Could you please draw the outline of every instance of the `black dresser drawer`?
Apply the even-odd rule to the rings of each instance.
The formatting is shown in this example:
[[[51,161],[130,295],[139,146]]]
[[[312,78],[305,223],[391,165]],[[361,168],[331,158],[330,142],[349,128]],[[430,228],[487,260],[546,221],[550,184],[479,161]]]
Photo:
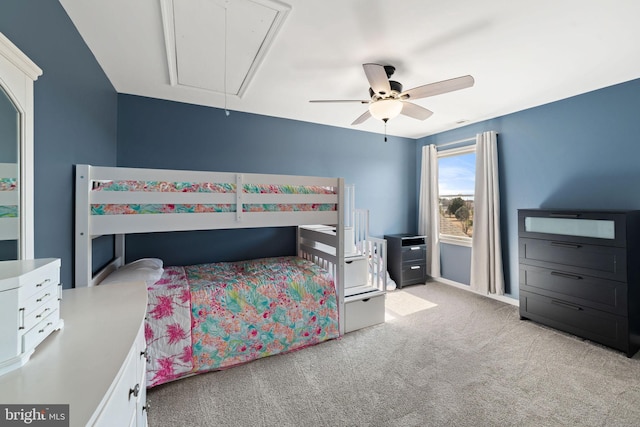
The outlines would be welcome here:
[[[521,290],[527,291],[554,298],[562,299],[568,302],[612,313],[618,315],[626,315],[628,309],[627,304],[627,283],[601,279],[588,276],[570,273],[563,271],[521,264],[519,273]]]
[[[626,250],[622,248],[609,246],[602,246],[574,243],[558,240],[543,240],[524,238],[519,238],[519,245],[520,263],[561,270],[567,272],[626,282],[627,280]]]
[[[630,353],[629,340],[628,319],[623,316],[619,316],[582,306],[568,303],[568,302],[520,290],[520,313],[521,317],[530,319],[557,329],[586,338],[625,352]]]
[[[606,246],[615,246],[624,247],[627,243],[627,226],[628,218],[631,214],[627,212],[598,212],[555,210],[519,210],[519,236],[546,240],[559,239],[563,241]]]
[[[405,263],[426,262],[426,245],[414,245],[412,246],[403,246],[401,249],[402,262]]]

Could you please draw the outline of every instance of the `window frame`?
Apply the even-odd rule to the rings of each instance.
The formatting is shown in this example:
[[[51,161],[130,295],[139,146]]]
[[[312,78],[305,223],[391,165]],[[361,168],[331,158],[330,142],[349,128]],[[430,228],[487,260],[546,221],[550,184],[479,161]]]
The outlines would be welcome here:
[[[474,153],[476,153],[476,144],[474,141],[473,143],[462,147],[458,147],[447,149],[443,149],[442,151],[438,151],[437,156],[438,161],[442,158]],[[455,245],[459,246],[472,247],[472,237],[464,237],[440,233],[440,223],[439,225],[439,239],[440,243]],[[439,167],[438,170],[438,190],[440,182],[439,175]],[[474,171],[474,182],[477,175],[476,171]],[[438,192],[438,199],[440,199],[440,192]],[[474,189],[474,200],[475,198],[475,187]]]

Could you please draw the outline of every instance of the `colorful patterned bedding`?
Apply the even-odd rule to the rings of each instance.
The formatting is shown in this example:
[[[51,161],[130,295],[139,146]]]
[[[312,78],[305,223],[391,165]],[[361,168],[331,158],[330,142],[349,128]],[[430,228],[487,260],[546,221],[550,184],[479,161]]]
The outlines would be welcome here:
[[[0,205],[0,218],[17,218],[18,216],[18,206],[16,205]]]
[[[236,185],[232,183],[218,183],[176,182],[152,181],[120,180],[122,181],[111,181],[101,182],[93,191],[125,191],[129,192],[133,191],[156,192],[196,192],[219,193],[236,193]],[[330,188],[315,186],[289,185],[257,184],[243,184],[243,191],[247,193],[294,194],[335,194],[334,190]]]
[[[149,295],[145,333],[148,354],[147,387],[151,387],[192,374],[231,367],[259,358],[299,349],[339,336],[337,304],[334,284],[329,274],[317,265],[298,257],[278,257],[230,263],[213,263],[182,267],[165,267],[162,278],[148,289]]]
[[[18,217],[18,205],[0,205],[0,218],[14,218]],[[0,178],[0,191],[17,191],[17,178]]]
[[[114,181],[100,182],[92,191],[152,192],[173,193],[179,192],[212,193],[236,193],[237,187],[234,183],[217,183],[146,181],[125,180],[123,181]],[[223,212],[236,212],[236,204],[91,204],[91,215],[153,214],[174,213],[200,213]],[[243,193],[252,194],[335,194],[334,189],[318,186],[286,185],[254,184],[243,184]],[[268,203],[270,204],[243,204],[243,212],[273,212],[296,211],[331,211],[336,209],[336,205],[327,203],[306,203],[284,204]]]
[[[236,212],[236,204],[91,204],[91,215],[155,214],[170,213],[201,213],[224,212]],[[243,212],[266,212],[307,211],[331,211],[335,210],[335,204],[244,204]]]

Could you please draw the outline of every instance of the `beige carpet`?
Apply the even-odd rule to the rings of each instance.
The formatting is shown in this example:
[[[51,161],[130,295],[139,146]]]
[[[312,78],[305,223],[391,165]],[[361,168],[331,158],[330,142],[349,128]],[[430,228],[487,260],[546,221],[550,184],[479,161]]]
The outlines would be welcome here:
[[[622,353],[519,319],[517,307],[433,282],[390,292],[387,298],[387,323],[348,334],[342,338],[289,354],[270,357],[224,371],[196,376],[148,390],[150,427],[200,426],[640,426],[640,356],[629,359]]]

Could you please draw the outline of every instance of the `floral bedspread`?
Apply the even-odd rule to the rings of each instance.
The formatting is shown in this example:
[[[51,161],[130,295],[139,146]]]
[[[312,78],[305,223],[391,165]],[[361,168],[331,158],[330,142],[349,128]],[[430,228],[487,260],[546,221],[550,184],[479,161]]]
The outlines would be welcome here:
[[[0,218],[13,218],[18,217],[18,205],[0,205]],[[17,178],[0,178],[0,191],[18,191]]]
[[[334,284],[328,273],[315,264],[298,257],[279,257],[231,263],[214,263],[183,267],[166,267],[162,279],[149,288],[148,314],[145,328],[148,350],[147,386],[152,387],[191,374],[230,367],[256,359],[309,346],[339,336],[337,304]]]
[[[164,271],[160,280],[148,287],[148,295],[147,314],[145,322],[145,337],[147,345],[147,386],[152,387],[182,376],[192,371],[193,367],[191,345],[191,307],[189,285],[184,267],[164,267]]]

